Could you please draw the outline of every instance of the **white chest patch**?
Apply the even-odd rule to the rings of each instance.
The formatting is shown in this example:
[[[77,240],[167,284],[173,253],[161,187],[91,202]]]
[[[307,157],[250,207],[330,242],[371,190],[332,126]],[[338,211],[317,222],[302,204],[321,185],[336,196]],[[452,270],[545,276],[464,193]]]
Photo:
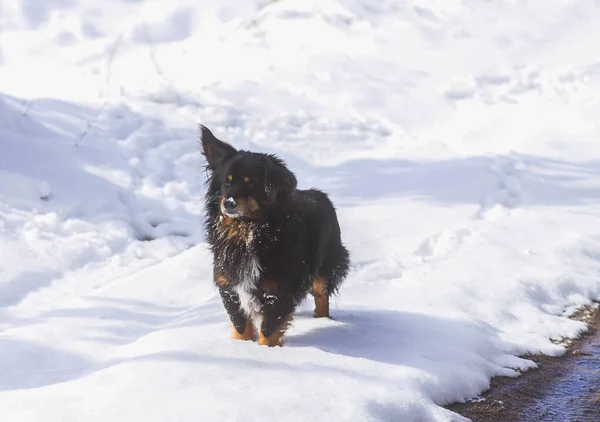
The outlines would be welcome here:
[[[250,268],[244,271],[245,276],[242,282],[235,287],[234,290],[237,294],[239,296],[241,309],[243,310],[247,317],[255,317],[260,311],[261,307],[260,303],[252,292],[256,290],[261,271],[260,266],[256,258],[254,258],[248,263]]]

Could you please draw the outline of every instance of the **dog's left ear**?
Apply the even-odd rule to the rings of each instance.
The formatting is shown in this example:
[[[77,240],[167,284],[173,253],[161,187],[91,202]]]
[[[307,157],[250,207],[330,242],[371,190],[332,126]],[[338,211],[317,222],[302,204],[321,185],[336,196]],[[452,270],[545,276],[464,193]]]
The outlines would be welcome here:
[[[224,161],[232,157],[237,153],[236,149],[227,143],[217,139],[209,129],[203,125],[199,125],[199,133],[203,149],[203,155],[207,158],[208,166],[211,170],[214,170],[220,166]]]
[[[268,184],[269,192],[268,192],[271,202],[276,202],[278,199],[290,196],[297,187],[297,177],[288,169],[283,161],[277,157],[271,155],[269,156],[271,163],[267,170]]]

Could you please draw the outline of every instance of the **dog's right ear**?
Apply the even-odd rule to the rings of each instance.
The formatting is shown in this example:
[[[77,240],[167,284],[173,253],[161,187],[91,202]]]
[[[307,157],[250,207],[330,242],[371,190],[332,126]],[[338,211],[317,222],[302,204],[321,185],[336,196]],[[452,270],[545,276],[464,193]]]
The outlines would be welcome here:
[[[202,153],[207,158],[208,167],[212,170],[214,170],[220,166],[223,162],[237,153],[236,149],[227,143],[217,139],[209,129],[203,125],[199,125],[199,134],[201,141],[203,150]]]

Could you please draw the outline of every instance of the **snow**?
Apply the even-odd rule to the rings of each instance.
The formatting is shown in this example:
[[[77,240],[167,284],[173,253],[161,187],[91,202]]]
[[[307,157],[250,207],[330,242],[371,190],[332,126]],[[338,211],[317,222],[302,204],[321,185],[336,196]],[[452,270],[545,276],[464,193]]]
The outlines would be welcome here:
[[[420,0],[262,0],[106,1],[0,1],[0,374],[0,413],[13,422],[50,421],[327,420],[461,421],[465,419],[441,407],[449,402],[476,399],[495,375],[515,376],[534,365],[526,354],[563,354],[562,338],[578,336],[587,326],[567,318],[579,307],[600,299],[600,67],[600,6],[593,0],[532,1]],[[302,304],[283,348],[269,348],[230,339],[231,327],[212,282],[211,260],[201,224],[205,176],[196,133],[198,122],[238,147],[278,153],[297,174],[301,188],[316,186],[329,192],[338,209],[344,240],[352,254],[352,269],[332,307],[332,320],[313,319],[311,301]]]

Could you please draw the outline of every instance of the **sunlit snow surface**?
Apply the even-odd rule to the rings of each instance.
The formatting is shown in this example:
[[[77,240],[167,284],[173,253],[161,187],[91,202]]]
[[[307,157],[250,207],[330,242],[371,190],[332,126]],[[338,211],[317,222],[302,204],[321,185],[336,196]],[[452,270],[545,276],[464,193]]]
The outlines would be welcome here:
[[[495,375],[514,375],[534,364],[515,356],[530,353],[562,354],[559,338],[578,335],[586,326],[566,318],[578,307],[600,297],[600,5],[596,1],[356,0],[281,0],[273,4],[238,0],[130,1],[0,0],[0,249],[0,415],[11,422],[176,421],[458,421],[463,419],[439,406],[476,397]],[[277,153],[296,171],[301,189],[316,186],[329,192],[338,209],[344,240],[352,255],[352,270],[331,308],[332,320],[313,320],[310,300],[300,308],[283,349],[230,340],[231,327],[212,282],[212,266],[201,223],[205,176],[195,130],[200,122],[237,147]]]

